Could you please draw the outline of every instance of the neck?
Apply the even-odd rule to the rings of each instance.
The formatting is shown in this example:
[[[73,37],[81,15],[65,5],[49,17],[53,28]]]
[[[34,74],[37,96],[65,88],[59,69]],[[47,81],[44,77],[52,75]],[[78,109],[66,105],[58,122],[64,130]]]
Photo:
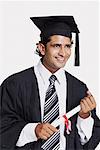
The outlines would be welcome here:
[[[41,61],[41,62],[45,68],[53,74],[59,70],[59,69],[52,68],[44,63],[42,58]]]

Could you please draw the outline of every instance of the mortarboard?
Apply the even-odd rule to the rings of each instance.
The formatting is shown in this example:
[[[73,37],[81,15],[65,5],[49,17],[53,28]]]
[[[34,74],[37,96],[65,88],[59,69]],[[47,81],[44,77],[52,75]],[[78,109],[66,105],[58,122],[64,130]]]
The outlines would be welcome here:
[[[75,51],[75,66],[79,66],[80,62],[79,61],[79,30],[76,23],[75,22],[74,17],[72,16],[48,16],[44,17],[30,17],[30,18],[34,23],[40,30],[41,31],[40,38],[41,36],[41,41],[46,41],[50,36],[55,35],[60,35],[65,36],[70,38],[72,37],[72,33],[76,33]]]

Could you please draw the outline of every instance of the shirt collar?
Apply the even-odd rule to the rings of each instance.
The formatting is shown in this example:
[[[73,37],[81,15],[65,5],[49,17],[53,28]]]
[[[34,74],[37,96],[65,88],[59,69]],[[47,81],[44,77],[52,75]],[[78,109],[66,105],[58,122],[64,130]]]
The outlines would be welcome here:
[[[46,70],[46,67],[42,64],[41,60],[40,60],[37,66],[37,68],[41,77],[43,80],[45,84],[46,84],[52,74],[47,68]],[[64,72],[63,68],[60,68],[59,70],[54,73],[54,74],[57,78],[58,83],[60,84],[63,80],[65,76],[65,70]]]
[[[56,72],[54,74],[57,78],[59,84],[61,84],[62,83],[64,78],[65,78],[65,72],[63,68],[61,68]]]

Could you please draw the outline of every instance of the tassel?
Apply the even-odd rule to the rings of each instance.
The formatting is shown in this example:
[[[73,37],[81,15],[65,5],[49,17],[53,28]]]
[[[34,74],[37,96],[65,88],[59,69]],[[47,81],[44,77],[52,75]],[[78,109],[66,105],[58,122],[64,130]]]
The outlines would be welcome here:
[[[76,33],[76,37],[75,50],[75,66],[79,66],[80,65],[79,52],[79,35],[80,34]]]

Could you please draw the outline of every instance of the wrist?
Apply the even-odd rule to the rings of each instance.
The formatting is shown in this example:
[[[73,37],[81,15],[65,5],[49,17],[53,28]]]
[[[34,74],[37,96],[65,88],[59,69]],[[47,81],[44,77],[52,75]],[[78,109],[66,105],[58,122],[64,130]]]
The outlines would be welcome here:
[[[38,139],[39,139],[39,135],[41,123],[38,123],[35,129],[35,134],[37,138]]]
[[[81,118],[85,119],[89,117],[90,115],[89,111],[88,113],[84,113],[80,112],[79,115]]]

